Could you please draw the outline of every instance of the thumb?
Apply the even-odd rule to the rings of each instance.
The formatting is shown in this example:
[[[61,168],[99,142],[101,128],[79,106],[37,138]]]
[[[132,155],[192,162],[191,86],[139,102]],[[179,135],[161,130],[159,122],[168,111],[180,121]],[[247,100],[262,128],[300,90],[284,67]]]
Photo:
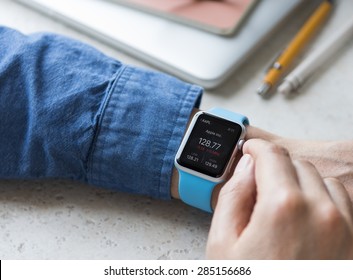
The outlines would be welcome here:
[[[254,207],[255,203],[256,190],[254,170],[254,162],[251,156],[246,153],[240,160],[230,180],[225,184],[220,193],[212,221],[207,247],[207,251],[212,250],[220,250],[223,245],[228,247],[236,242],[241,233],[248,223]],[[210,255],[215,255],[211,253]]]

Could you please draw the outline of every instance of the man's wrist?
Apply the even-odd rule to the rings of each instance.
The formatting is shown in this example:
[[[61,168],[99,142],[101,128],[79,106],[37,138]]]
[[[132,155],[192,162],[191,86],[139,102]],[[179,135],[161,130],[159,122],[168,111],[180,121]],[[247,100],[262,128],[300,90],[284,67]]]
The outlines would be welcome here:
[[[179,175],[178,170],[174,167],[172,172],[171,187],[171,197],[176,199],[180,199],[179,190]],[[214,187],[212,194],[211,203],[213,209],[214,209],[217,203],[219,193],[222,187],[225,183],[226,182],[222,182]],[[233,172],[235,167],[241,156],[241,152],[240,154],[239,152],[235,159],[229,175],[230,177]],[[189,119],[185,132],[186,132],[188,127],[189,127],[191,121],[196,113],[200,111],[200,110],[195,108],[192,112]],[[228,181],[229,177],[225,180]]]
[[[172,198],[179,199],[180,199],[178,188],[179,182],[179,175],[177,170],[174,166],[172,173],[171,186],[171,194]],[[189,119],[185,130],[184,133],[184,135],[189,126],[191,121],[196,113],[200,111],[199,109],[195,108],[192,111]]]

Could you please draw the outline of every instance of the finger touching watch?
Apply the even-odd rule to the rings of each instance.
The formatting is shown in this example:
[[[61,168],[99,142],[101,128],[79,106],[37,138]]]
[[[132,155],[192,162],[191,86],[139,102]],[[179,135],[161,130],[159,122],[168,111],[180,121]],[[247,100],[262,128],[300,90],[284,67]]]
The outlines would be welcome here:
[[[236,155],[244,141],[246,131],[246,127],[249,123],[248,118],[240,114],[219,108],[212,108],[211,110],[205,111],[201,111],[195,114],[187,130],[176,155],[175,160],[175,165],[179,173],[179,184],[178,189],[181,200],[190,205],[211,213],[213,212],[211,204],[212,193],[215,186],[224,181],[227,177]]]

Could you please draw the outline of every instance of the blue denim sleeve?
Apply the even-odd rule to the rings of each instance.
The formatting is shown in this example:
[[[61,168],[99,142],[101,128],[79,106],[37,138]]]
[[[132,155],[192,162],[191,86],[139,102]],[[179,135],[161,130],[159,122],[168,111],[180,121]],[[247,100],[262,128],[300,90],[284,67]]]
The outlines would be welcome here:
[[[202,89],[161,73],[129,66],[105,55],[93,48],[77,41],[58,35],[43,33],[26,36],[14,30],[0,26],[0,177],[6,179],[24,179],[57,178],[71,179],[119,191],[142,194],[164,199],[170,198],[170,185],[174,156],[183,134],[192,109],[198,106],[202,95]]]

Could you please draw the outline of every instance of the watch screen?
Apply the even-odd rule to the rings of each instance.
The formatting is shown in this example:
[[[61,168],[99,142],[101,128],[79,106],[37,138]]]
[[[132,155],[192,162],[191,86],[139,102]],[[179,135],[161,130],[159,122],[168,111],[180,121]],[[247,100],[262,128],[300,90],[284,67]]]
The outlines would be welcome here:
[[[181,154],[178,160],[177,160],[180,165],[213,177],[220,177],[223,173],[233,153],[242,132],[242,127],[238,124],[204,113],[198,116],[198,117]]]

